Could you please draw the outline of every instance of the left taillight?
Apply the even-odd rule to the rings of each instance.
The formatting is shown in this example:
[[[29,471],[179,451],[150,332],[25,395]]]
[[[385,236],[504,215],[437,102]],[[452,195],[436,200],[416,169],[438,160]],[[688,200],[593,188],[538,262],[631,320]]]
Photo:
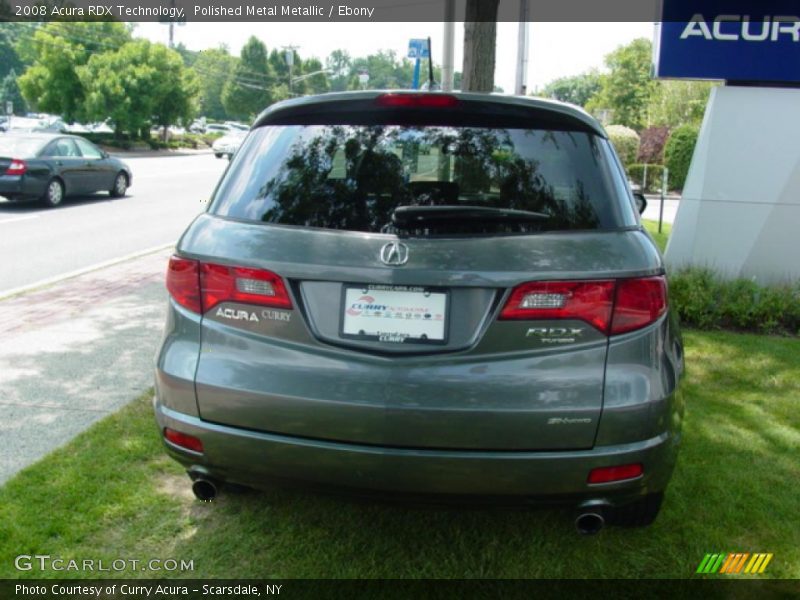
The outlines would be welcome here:
[[[169,293],[178,304],[196,313],[202,312],[198,261],[172,256],[169,261],[166,280],[166,285]]]
[[[25,174],[27,170],[27,164],[24,160],[18,159],[13,159],[8,167],[7,166],[6,175],[14,175],[19,176]]]
[[[667,290],[666,279],[662,276],[653,277],[595,281],[547,281],[526,283],[515,287],[499,316],[500,320],[556,320],[571,319],[580,320],[588,323],[606,335],[614,335],[636,330],[651,324],[661,317],[667,310]]]
[[[207,263],[174,256],[170,259],[167,275],[167,288],[172,296],[181,306],[198,313],[206,312],[215,306],[226,301],[288,309],[292,308],[292,303],[283,280],[279,275],[267,270]]]

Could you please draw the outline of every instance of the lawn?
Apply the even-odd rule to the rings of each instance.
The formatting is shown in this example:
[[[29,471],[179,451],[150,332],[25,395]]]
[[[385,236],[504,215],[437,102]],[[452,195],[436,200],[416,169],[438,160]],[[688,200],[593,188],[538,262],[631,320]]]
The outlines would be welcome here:
[[[662,232],[658,233],[658,222],[651,220],[643,220],[642,222],[647,230],[653,237],[662,252],[665,250],[668,238],[671,232],[671,223],[662,222]]]
[[[0,578],[39,576],[39,572],[15,572],[12,559],[19,554],[43,554],[79,559],[153,558],[194,560],[195,570],[184,576],[207,577],[473,578],[691,577],[706,552],[774,552],[774,557],[763,577],[800,578],[800,529],[798,525],[800,422],[800,340],[738,334],[686,332],[688,374],[684,387],[687,406],[682,453],[660,517],[651,528],[636,530],[607,528],[595,537],[579,537],[573,530],[570,510],[428,508],[376,503],[277,489],[268,492],[224,493],[211,505],[193,500],[185,473],[162,452],[147,394],[0,487]],[[118,574],[134,577],[159,576],[153,572],[132,571]],[[76,576],[80,573],[50,571],[44,576]]]

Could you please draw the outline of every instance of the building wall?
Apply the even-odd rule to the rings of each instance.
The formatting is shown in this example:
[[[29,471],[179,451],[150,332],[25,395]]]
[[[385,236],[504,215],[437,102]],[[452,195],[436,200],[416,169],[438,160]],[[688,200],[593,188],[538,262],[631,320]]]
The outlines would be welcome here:
[[[765,283],[800,279],[800,89],[725,86],[713,89],[666,252],[666,263],[673,269],[689,265],[711,267],[727,277],[746,277]]]

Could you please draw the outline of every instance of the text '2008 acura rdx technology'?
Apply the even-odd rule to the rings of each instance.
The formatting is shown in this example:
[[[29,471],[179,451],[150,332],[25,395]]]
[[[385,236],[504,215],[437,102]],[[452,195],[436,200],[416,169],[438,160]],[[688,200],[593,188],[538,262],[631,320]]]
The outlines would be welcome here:
[[[259,487],[272,481],[295,480],[323,486],[454,499],[466,497],[573,504],[579,531],[597,532],[605,521],[622,525],[646,525],[655,520],[677,456],[682,415],[678,384],[683,371],[682,341],[668,301],[662,257],[642,227],[623,170],[602,128],[590,116],[568,105],[535,99],[471,94],[359,92],[305,98],[277,104],[261,114],[218,185],[208,209],[184,233],[168,266],[169,309],[165,334],[157,357],[155,413],[169,453],[188,468],[197,497],[210,500],[224,481]]]

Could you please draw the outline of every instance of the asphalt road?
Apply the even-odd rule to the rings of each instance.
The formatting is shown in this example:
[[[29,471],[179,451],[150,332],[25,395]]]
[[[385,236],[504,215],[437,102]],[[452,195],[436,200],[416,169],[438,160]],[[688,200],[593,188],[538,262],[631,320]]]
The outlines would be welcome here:
[[[216,159],[212,154],[124,158],[133,171],[133,185],[125,198],[111,199],[106,193],[71,199],[53,210],[34,204],[0,204],[0,296],[19,288],[33,285],[130,255],[175,242],[192,219],[205,208],[205,204],[227,164],[226,160]]]

